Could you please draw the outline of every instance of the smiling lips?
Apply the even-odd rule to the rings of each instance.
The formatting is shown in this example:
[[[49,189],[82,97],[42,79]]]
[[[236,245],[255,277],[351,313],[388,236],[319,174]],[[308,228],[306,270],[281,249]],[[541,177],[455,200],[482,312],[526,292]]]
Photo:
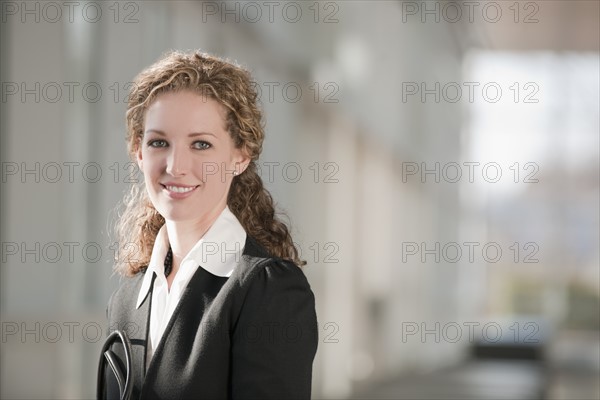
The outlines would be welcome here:
[[[186,186],[167,184],[160,184],[166,190],[168,195],[173,198],[177,199],[184,198],[191,194],[195,189],[199,187],[199,185],[195,186]]]

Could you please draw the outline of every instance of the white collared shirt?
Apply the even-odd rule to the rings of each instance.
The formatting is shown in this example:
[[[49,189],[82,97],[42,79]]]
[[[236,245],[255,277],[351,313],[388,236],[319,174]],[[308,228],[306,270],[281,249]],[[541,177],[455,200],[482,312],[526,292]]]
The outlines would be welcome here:
[[[203,268],[211,274],[222,277],[229,277],[239,262],[243,251],[247,235],[241,224],[230,210],[227,205],[205,234],[194,246],[182,261],[169,290],[167,280],[164,274],[164,262],[169,246],[169,240],[166,225],[162,226],[157,235],[148,267],[137,299],[136,308],[139,308],[149,292],[152,281],[153,274],[157,273],[152,294],[149,336],[149,345],[147,351],[147,365],[148,365],[171,317],[188,283],[199,267]]]

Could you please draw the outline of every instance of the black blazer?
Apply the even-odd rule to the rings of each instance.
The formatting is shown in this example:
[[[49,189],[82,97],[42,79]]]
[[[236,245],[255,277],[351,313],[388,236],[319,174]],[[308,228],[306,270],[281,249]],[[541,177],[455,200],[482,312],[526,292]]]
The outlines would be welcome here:
[[[312,364],[317,350],[318,335],[314,296],[302,270],[291,262],[270,256],[254,239],[248,235],[240,262],[230,277],[218,277],[199,267],[185,289],[150,363],[146,371],[146,358],[151,300],[151,291],[137,310],[136,302],[145,273],[126,279],[110,299],[108,308],[109,332],[118,329],[124,330],[131,338],[133,353],[133,398],[152,399],[279,399],[297,398],[309,399],[311,395]],[[111,372],[106,372],[108,398],[118,398],[118,386]],[[112,349],[124,363],[124,355],[121,344],[115,344]]]

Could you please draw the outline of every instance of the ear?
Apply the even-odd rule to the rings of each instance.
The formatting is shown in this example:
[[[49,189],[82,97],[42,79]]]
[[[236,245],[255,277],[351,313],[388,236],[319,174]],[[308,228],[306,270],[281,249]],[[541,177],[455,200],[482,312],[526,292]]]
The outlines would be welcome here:
[[[236,171],[240,174],[244,172],[248,165],[250,161],[250,157],[246,155],[246,152],[242,149],[236,149],[236,151],[233,159],[234,163],[234,167]]]

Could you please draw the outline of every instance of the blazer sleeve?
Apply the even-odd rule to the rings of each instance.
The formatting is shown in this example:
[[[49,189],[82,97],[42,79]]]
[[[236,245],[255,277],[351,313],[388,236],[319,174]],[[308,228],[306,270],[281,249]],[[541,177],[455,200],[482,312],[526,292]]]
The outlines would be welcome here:
[[[250,279],[249,287],[239,318],[232,336],[231,381],[232,399],[311,399],[312,366],[318,343],[317,321],[314,295],[302,270],[291,262],[282,261],[270,263],[258,270]]]

